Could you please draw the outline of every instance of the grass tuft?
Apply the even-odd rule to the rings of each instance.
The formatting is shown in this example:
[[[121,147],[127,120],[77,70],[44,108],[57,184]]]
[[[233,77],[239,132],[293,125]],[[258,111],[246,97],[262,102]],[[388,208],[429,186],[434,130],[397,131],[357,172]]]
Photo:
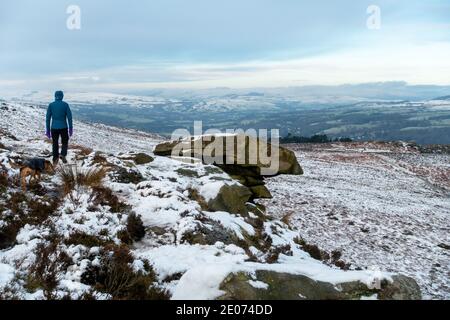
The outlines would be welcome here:
[[[103,180],[106,175],[106,171],[102,168],[79,169],[77,166],[62,166],[56,171],[61,180],[64,193],[67,194],[74,190],[78,187],[97,187],[101,185]]]
[[[154,285],[157,281],[156,275],[150,265],[146,264],[146,272],[139,271],[139,272],[134,271],[131,265],[134,259],[128,247],[123,245],[119,246],[115,245],[110,245],[103,248],[100,266],[90,266],[81,277],[82,282],[89,285],[93,285],[98,291],[110,294],[113,299],[120,300],[163,300],[168,299],[168,294]]]

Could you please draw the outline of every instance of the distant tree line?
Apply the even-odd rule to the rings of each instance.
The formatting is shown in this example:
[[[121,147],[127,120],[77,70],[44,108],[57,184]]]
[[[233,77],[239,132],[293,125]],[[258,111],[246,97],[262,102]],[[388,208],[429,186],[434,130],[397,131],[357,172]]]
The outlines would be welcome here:
[[[319,143],[340,142],[350,142],[354,141],[350,138],[346,137],[334,138],[330,138],[326,135],[314,135],[310,137],[298,136],[293,135],[289,132],[288,135],[280,139],[280,143]]]

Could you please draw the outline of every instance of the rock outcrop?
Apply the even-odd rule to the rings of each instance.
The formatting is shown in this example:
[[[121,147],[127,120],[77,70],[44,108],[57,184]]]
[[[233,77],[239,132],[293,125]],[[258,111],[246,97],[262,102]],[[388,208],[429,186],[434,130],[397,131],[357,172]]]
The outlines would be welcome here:
[[[154,150],[154,154],[162,156],[183,157],[184,161],[187,157],[200,160],[205,163],[209,164],[213,164],[219,167],[233,178],[245,186],[248,187],[252,194],[251,198],[271,198],[271,193],[265,186],[264,177],[282,174],[303,175],[303,170],[298,162],[294,152],[283,147],[272,144],[264,140],[246,135],[208,135],[177,141],[171,141],[162,143],[157,145]]]
[[[325,300],[369,299],[392,300],[416,300],[421,299],[420,289],[414,279],[401,275],[396,275],[392,277],[392,282],[383,280],[379,289],[373,288],[369,288],[366,284],[355,281],[342,283],[337,285],[326,282],[314,280],[304,275],[299,275],[262,270],[258,270],[252,275],[242,272],[230,274],[223,282],[219,288],[226,293],[219,299],[226,300]]]
[[[209,210],[214,211],[224,211],[237,214],[247,214],[247,209],[246,204],[249,200],[252,194],[247,188],[238,184],[228,185],[226,184],[221,187],[217,196],[208,202],[208,206]]]

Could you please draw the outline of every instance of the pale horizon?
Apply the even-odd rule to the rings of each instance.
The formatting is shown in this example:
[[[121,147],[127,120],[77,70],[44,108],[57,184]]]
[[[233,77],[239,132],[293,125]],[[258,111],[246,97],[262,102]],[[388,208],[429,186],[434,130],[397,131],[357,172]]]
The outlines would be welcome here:
[[[0,84],[3,90],[52,90],[56,88],[74,91],[131,92],[162,88],[177,89],[284,87],[315,85],[334,85],[400,81],[413,85],[450,85],[450,4],[445,1],[397,1],[394,5],[389,1],[378,1],[376,5],[380,11],[379,28],[372,29],[367,25],[373,14],[368,9],[373,5],[372,1],[334,3],[295,1],[287,1],[282,4],[266,1],[230,2],[214,6],[203,0],[186,3],[178,0],[140,4],[124,4],[101,1],[94,3],[83,0],[77,2],[80,12],[80,29],[69,30],[66,25],[71,15],[65,12],[71,3],[64,1],[57,4],[51,1],[42,1],[38,10],[27,0],[17,1],[3,1],[0,5]]]

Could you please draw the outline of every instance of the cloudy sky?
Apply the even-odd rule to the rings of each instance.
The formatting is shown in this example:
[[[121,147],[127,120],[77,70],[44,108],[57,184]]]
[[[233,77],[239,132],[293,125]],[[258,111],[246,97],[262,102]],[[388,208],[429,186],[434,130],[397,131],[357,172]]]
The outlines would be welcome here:
[[[223,1],[201,0],[119,0],[73,0],[69,1],[39,0],[1,0],[0,5],[0,89],[5,90],[23,89],[30,90],[52,90],[56,87],[68,90],[134,91],[155,88],[261,87],[297,86],[317,84],[332,85],[337,84],[403,80],[413,84],[450,84],[450,0],[369,0],[313,1],[291,0],[229,0]],[[81,30],[67,29],[67,7],[77,4],[81,10]],[[370,5],[377,5],[381,11],[381,29],[369,29],[366,22],[372,15],[366,11]]]

